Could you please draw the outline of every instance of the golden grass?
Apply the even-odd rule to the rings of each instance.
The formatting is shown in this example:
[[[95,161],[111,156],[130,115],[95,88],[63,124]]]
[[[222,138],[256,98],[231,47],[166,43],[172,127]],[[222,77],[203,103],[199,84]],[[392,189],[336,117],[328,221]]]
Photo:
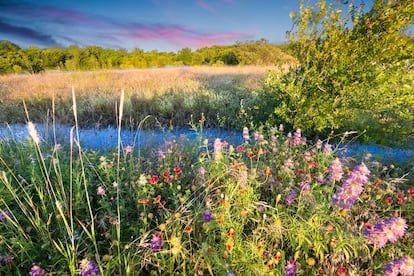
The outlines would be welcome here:
[[[70,98],[72,85],[78,96],[102,96],[119,95],[121,90],[125,90],[127,96],[135,95],[146,98],[150,98],[173,92],[186,93],[196,92],[205,89],[214,89],[221,86],[235,85],[254,90],[261,86],[266,72],[270,69],[277,69],[273,67],[253,66],[237,67],[201,67],[187,67],[152,69],[122,70],[90,71],[82,71],[68,72],[64,71],[48,72],[32,75],[0,75],[0,99],[4,101],[37,100],[52,98],[53,94],[58,99],[65,100]]]

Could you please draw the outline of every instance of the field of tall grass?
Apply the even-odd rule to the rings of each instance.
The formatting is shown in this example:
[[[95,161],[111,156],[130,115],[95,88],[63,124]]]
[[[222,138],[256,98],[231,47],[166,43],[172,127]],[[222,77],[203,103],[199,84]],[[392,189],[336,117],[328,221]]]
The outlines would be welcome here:
[[[26,117],[23,106],[23,100],[27,107],[32,121],[42,122],[51,117],[52,102],[56,107],[54,117],[56,121],[65,124],[73,124],[71,95],[73,86],[77,96],[79,123],[85,126],[99,126],[116,125],[116,106],[121,90],[125,90],[124,125],[135,126],[148,115],[152,115],[154,119],[148,121],[148,128],[157,125],[180,127],[187,124],[191,115],[198,115],[202,113],[209,119],[209,126],[217,126],[241,129],[242,125],[233,117],[239,113],[241,102],[252,97],[252,93],[261,88],[266,72],[271,69],[280,70],[274,67],[246,66],[242,67],[204,67],[181,67],[129,70],[60,72],[48,72],[32,75],[0,75],[0,97],[2,107],[0,111],[0,121],[11,123],[25,123]]]

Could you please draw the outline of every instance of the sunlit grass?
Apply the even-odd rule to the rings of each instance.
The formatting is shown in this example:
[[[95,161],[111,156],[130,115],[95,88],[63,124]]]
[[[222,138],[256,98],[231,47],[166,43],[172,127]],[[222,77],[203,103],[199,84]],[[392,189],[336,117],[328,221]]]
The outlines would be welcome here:
[[[239,112],[241,99],[250,99],[253,93],[261,88],[265,74],[270,69],[275,67],[246,66],[242,67],[188,67],[130,70],[62,72],[49,72],[33,75],[0,75],[2,107],[0,114],[0,120],[7,122],[26,122],[21,102],[25,101],[33,121],[40,122],[46,118],[50,117],[50,107],[53,100],[56,105],[55,119],[62,123],[73,124],[71,108],[71,87],[75,87],[79,104],[78,115],[81,124],[91,126],[116,125],[116,112],[115,103],[119,97],[119,91],[124,90],[125,96],[124,125],[136,126],[140,121],[148,115],[156,117],[163,126],[181,126],[187,122],[191,114],[195,115],[203,113],[208,117],[211,125],[235,128],[237,123],[231,118]]]

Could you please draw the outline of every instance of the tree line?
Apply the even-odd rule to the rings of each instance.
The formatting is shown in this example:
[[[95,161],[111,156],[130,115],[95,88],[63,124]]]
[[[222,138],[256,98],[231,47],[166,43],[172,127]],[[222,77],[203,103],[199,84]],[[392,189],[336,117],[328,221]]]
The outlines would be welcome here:
[[[21,73],[25,72],[36,73],[46,70],[87,70],[144,68],[174,66],[193,65],[280,65],[291,61],[293,58],[286,53],[286,45],[277,45],[269,43],[266,39],[256,40],[258,41],[237,42],[236,44],[228,46],[214,46],[201,48],[193,51],[189,48],[184,48],[176,52],[160,52],[156,50],[151,51],[147,51],[137,48],[131,51],[124,49],[105,49],[99,46],[94,46],[80,47],[76,45],[72,45],[64,49],[60,48],[45,48],[31,47],[24,49],[9,41],[5,40],[0,42],[0,73]]]

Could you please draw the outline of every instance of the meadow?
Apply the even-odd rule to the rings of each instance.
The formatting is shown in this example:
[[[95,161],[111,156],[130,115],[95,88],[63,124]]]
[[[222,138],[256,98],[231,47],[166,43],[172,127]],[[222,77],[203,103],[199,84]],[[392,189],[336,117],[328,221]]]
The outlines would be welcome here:
[[[84,149],[78,135],[85,97],[94,102],[106,101],[115,118],[103,122],[114,122],[119,130],[123,127],[138,128],[137,124],[127,124],[128,105],[138,89],[128,88],[126,81],[140,87],[141,98],[162,87],[160,97],[170,94],[174,97],[190,96],[202,86],[201,91],[236,96],[232,104],[236,105],[246,95],[251,97],[264,80],[266,68],[206,68],[177,69],[132,72],[58,72],[26,76],[5,76],[9,79],[26,79],[35,93],[14,94],[9,91],[30,91],[16,88],[8,90],[6,101],[25,98],[28,110],[35,98],[50,104],[48,114],[40,108],[27,111],[29,118],[38,116],[53,122],[59,106],[54,104],[60,96],[72,112],[65,114],[67,121],[57,115],[58,121],[72,124],[70,144],[57,144],[53,139],[45,141],[31,121],[26,124],[30,135],[24,143],[12,139],[0,140],[0,230],[0,273],[8,275],[219,275],[396,275],[412,275],[414,266],[413,229],[414,183],[410,177],[412,164],[382,164],[368,153],[358,157],[339,157],[337,151],[354,136],[353,132],[337,134],[324,140],[306,139],[300,130],[285,130],[283,124],[252,129],[245,126],[240,134],[242,142],[234,145],[219,139],[206,140],[202,135],[206,126],[217,126],[220,122],[203,115],[203,110],[195,109],[186,122],[199,136],[193,141],[184,135],[165,141],[161,146],[140,148],[122,142],[119,131],[117,147],[100,151]],[[68,86],[65,91],[62,79],[76,76],[79,95]],[[125,85],[125,93],[110,93],[117,85]],[[24,81],[14,81],[8,88],[23,85]],[[145,80],[151,84],[142,84],[136,79]],[[205,111],[211,110],[212,106],[205,104]]]
[[[340,154],[342,149],[359,141],[412,149],[414,136],[414,76],[413,71],[414,39],[403,32],[413,25],[414,1],[375,1],[369,11],[351,1],[331,4],[324,0],[314,3],[300,1],[300,12],[290,14],[295,26],[287,35],[290,42],[285,49],[297,59],[285,67],[179,67],[159,69],[135,70],[45,72],[34,75],[0,75],[0,120],[10,123],[26,123],[29,135],[26,140],[0,139],[0,274],[9,275],[284,275],[414,275],[414,160],[380,163],[384,159],[369,152],[350,156]],[[164,141],[161,145],[140,146],[121,140],[122,128],[140,131],[143,127],[162,130],[187,127],[197,134],[194,140],[183,134]],[[83,147],[79,132],[85,126],[98,129],[109,124],[117,128],[116,147],[94,150]],[[36,123],[53,126],[60,124],[71,125],[69,142],[60,144],[53,130],[46,139],[38,131]],[[216,137],[207,139],[204,133],[207,128],[233,129],[239,131],[240,141],[233,143]]]
[[[238,120],[234,120],[234,116],[239,114],[241,102],[252,98],[253,93],[257,92],[262,86],[264,77],[268,70],[279,70],[278,67],[254,66],[201,66],[197,67],[181,67],[125,70],[81,71],[62,71],[20,75],[14,74],[0,75],[0,97],[2,107],[0,111],[0,121],[11,123],[25,123],[27,118],[23,106],[23,100],[33,122],[45,122],[52,119],[63,124],[73,124],[72,99],[72,85],[77,97],[79,123],[83,126],[101,127],[116,124],[116,106],[121,90],[125,90],[124,125],[135,127],[148,115],[153,116],[152,120],[147,120],[146,127],[165,126],[183,127],[187,125],[191,115],[197,116],[202,113],[209,119],[209,127],[240,128],[244,126]],[[52,115],[52,102],[55,108]]]

